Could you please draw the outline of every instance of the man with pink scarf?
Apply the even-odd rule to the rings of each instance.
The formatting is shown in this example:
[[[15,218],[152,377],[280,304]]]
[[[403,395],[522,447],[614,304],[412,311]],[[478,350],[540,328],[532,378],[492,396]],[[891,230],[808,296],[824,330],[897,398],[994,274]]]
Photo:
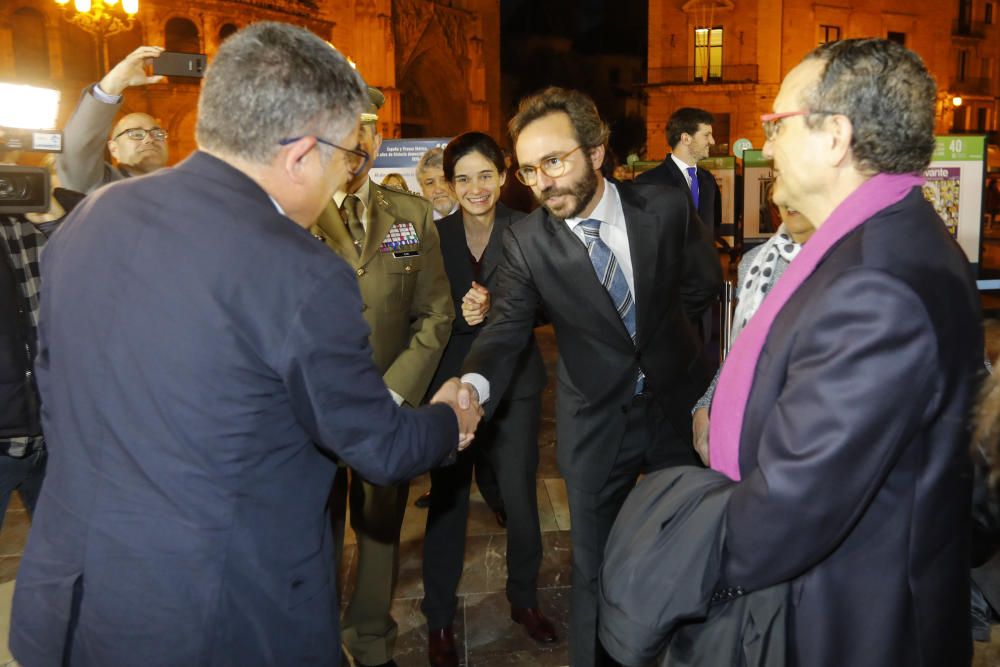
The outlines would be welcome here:
[[[743,329],[724,365],[711,408],[709,447],[711,466],[737,481],[727,506],[719,589],[749,593],[784,581],[791,584],[788,637],[791,664],[813,666],[968,665],[971,657],[968,586],[970,473],[967,422],[982,365],[982,337],[978,299],[967,260],[921,192],[919,173],[928,165],[933,149],[935,85],[919,57],[896,43],[876,38],[827,43],[809,54],[785,77],[771,113],[764,116],[765,154],[774,159],[776,203],[793,208],[815,224],[816,231]]]

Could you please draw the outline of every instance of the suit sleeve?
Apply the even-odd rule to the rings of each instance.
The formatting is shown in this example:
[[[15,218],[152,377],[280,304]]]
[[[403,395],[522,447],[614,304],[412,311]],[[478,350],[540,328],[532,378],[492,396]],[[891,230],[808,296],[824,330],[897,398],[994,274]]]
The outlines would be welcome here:
[[[528,345],[542,307],[541,299],[515,234],[508,227],[503,235],[503,256],[495,274],[496,288],[493,292],[494,299],[489,318],[477,337],[463,365],[462,373],[477,373],[484,376],[490,383],[490,396],[494,398],[486,407],[488,417],[495,411],[501,397],[505,395],[517,365],[519,356]]]
[[[451,332],[451,327],[455,315],[450,286],[444,266],[439,237],[430,206],[425,205],[421,234],[421,253],[423,257],[423,266],[419,274],[410,307],[410,333],[409,346],[399,354],[384,374],[385,384],[402,397],[411,406],[419,405],[425,394],[443,353]]]
[[[757,467],[738,484],[727,506],[723,580],[754,591],[795,577],[817,564],[835,550],[872,502],[904,448],[912,441],[935,397],[938,360],[936,337],[923,302],[905,285],[883,272],[857,269],[842,276],[823,293],[801,318],[801,329],[795,336],[785,382],[761,432]]]
[[[89,194],[104,183],[106,165],[104,158],[105,146],[115,117],[121,104],[109,104],[96,99],[91,92],[92,86],[88,86],[84,91],[77,106],[64,129],[64,147],[56,162],[57,170],[62,186],[69,189]]]
[[[279,371],[288,390],[294,411],[317,445],[333,453],[374,484],[385,485],[412,478],[439,464],[455,451],[458,441],[458,421],[449,406],[435,405],[414,409],[398,407],[391,398],[373,361],[368,339],[369,330],[361,315],[361,301],[355,279],[346,265],[339,261],[333,276],[328,273],[315,283],[296,313],[278,361]]]
[[[680,288],[680,293],[686,314],[690,320],[697,321],[700,317],[717,299],[723,282],[720,262],[712,241],[705,226],[700,220],[690,197],[680,193],[687,206],[684,237],[683,272]]]

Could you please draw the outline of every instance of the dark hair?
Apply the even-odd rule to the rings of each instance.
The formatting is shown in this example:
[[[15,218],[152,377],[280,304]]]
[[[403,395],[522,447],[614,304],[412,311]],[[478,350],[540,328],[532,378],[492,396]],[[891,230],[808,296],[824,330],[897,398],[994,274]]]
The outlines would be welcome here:
[[[682,134],[686,133],[693,136],[698,130],[700,124],[712,125],[714,121],[713,115],[703,109],[687,107],[678,109],[670,116],[667,126],[667,140],[672,149],[680,142]]]
[[[512,140],[516,144],[519,135],[528,124],[550,114],[562,112],[568,116],[579,143],[586,148],[595,148],[606,144],[610,135],[610,128],[601,118],[594,101],[587,95],[579,91],[554,87],[550,87],[538,93],[526,97],[521,100],[517,112],[508,125]]]
[[[895,42],[883,39],[867,38],[843,40],[825,44],[808,53],[804,61],[816,59],[826,62],[817,84],[802,94],[803,108],[840,114],[849,118],[853,127],[852,151],[858,170],[869,173],[911,173],[921,171],[929,164],[934,148],[934,112],[936,96],[936,84],[918,55]],[[807,126],[814,128],[823,122],[824,116],[815,114],[806,118]]]
[[[466,132],[452,139],[444,149],[443,160],[443,169],[445,177],[449,182],[453,181],[455,167],[458,161],[467,155],[476,152],[480,154],[495,165],[499,174],[506,174],[506,164],[502,150],[496,142],[489,136],[481,132]]]

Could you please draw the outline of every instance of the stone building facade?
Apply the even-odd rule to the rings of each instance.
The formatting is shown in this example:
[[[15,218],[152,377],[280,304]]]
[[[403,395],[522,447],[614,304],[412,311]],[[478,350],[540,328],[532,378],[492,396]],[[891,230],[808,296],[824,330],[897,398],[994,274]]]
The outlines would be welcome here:
[[[674,109],[685,105],[705,108],[716,116],[715,138],[723,152],[738,138],[749,138],[757,148],[764,143],[758,116],[769,111],[783,76],[812,48],[829,40],[873,36],[898,40],[921,55],[938,82],[938,132],[961,131],[997,132],[1000,125],[1000,0],[943,0],[935,3],[906,0],[649,0],[647,153],[650,159],[658,159],[666,153],[665,123]],[[962,97],[960,107],[952,103],[955,97]]]
[[[501,130],[499,52],[500,0],[141,0],[133,29],[108,37],[100,54],[93,36],[64,19],[65,9],[52,0],[4,0],[0,5],[0,81],[38,85],[62,90],[61,122],[69,116],[83,87],[101,78],[100,58],[113,65],[140,44],[160,45],[172,51],[206,53],[211,59],[224,37],[250,23],[266,19],[302,25],[333,44],[355,63],[367,82],[384,90],[387,100],[380,119],[382,134],[387,137],[449,136],[472,128],[498,135]],[[157,118],[170,135],[171,162],[177,162],[193,150],[198,81],[175,80],[165,84],[130,89],[125,95],[124,112],[145,111]]]

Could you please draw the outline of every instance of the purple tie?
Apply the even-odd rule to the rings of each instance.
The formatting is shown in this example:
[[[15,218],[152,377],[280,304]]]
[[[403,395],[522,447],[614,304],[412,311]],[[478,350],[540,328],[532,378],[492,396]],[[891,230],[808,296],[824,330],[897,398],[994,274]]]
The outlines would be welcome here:
[[[687,173],[689,174],[691,183],[690,187],[691,189],[691,194],[696,210],[699,206],[699,186],[697,176],[697,167],[687,167]]]

